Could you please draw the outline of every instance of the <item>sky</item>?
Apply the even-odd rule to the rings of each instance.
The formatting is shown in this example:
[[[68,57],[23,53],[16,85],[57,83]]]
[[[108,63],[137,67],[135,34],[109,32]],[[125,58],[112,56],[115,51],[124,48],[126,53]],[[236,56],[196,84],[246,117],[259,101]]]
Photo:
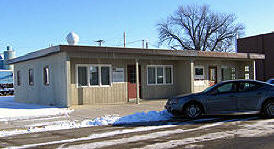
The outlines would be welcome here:
[[[267,33],[274,31],[274,15],[274,0],[268,0],[260,1],[258,0],[0,0],[0,53],[6,50],[6,46],[12,46],[18,56],[54,45],[67,44],[66,39],[66,35],[70,32],[74,32],[78,34],[80,38],[79,45],[89,45],[94,46],[98,44],[93,42],[100,39],[104,40],[103,46],[123,46],[123,32],[126,32],[128,47],[142,47],[142,40],[148,40],[150,48],[157,48],[158,40],[157,24],[164,20],[176,10],[179,6],[195,4],[201,5],[205,4],[209,5],[211,9],[217,12],[228,13],[234,14],[238,17],[237,22],[244,24],[246,28],[244,37],[260,34]]]

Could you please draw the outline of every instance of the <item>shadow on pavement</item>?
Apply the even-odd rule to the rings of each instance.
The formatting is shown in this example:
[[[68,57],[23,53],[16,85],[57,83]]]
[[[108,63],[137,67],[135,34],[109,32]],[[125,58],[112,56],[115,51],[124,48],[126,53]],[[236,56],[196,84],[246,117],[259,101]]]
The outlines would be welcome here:
[[[247,121],[256,120],[260,120],[265,119],[265,118],[258,114],[240,114],[236,115],[208,115],[201,117],[202,118],[191,120],[193,119],[187,119],[180,117],[175,117],[169,120],[163,121],[159,121],[141,122],[135,122],[127,123],[113,124],[113,126],[133,127],[140,126],[151,126],[170,125],[197,125],[213,123],[224,122],[224,123],[228,122]]]

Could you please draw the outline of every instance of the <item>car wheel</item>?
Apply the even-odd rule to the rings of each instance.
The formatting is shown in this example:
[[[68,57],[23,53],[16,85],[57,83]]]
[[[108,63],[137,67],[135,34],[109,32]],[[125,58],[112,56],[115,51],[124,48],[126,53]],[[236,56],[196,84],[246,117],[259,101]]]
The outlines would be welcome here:
[[[264,115],[268,117],[269,118],[273,118],[274,116],[274,102],[272,101],[270,101],[266,103],[263,109]]]
[[[191,103],[185,106],[187,107],[184,108],[184,112],[183,112],[186,117],[191,119],[195,119],[201,116],[202,112],[202,109],[200,105],[195,103]]]

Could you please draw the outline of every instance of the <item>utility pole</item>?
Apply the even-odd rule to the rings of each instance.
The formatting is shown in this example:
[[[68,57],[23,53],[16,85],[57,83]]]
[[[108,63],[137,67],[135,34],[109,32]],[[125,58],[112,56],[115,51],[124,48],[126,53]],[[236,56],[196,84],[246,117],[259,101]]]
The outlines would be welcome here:
[[[124,49],[126,46],[126,33],[125,31],[123,35],[124,39]]]
[[[97,42],[100,47],[101,47],[103,42],[105,41],[103,40],[98,40],[94,42]]]
[[[142,40],[142,47],[144,50],[145,46],[145,40]]]
[[[148,49],[148,42],[146,42],[146,49]]]

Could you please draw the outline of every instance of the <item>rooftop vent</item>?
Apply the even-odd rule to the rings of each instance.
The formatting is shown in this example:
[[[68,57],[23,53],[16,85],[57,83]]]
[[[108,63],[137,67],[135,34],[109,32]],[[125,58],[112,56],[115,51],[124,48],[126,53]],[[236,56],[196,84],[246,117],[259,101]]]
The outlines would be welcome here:
[[[75,33],[73,32],[71,32],[67,35],[66,39],[69,45],[77,45],[79,41],[79,36]]]

